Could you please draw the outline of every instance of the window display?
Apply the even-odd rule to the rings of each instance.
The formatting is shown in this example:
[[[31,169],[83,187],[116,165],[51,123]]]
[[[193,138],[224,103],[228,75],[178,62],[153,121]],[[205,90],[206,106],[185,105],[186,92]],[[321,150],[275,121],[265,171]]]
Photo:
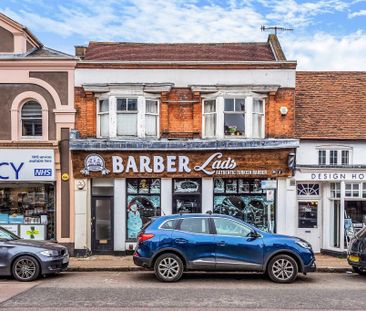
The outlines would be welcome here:
[[[149,221],[152,216],[161,216],[160,191],[161,187],[160,183],[160,179],[127,179],[127,240],[133,241],[137,239],[138,234],[144,225]]]
[[[15,230],[14,226],[18,226],[17,231],[20,233],[24,232],[24,236],[20,236],[29,239],[38,239],[42,240],[46,239],[50,240],[55,239],[55,209],[54,186],[50,184],[15,184],[11,185],[7,184],[6,187],[0,187],[0,224],[8,225],[12,225],[14,231]],[[29,231],[31,227],[33,230]]]
[[[257,179],[220,179],[214,179],[214,213],[225,214],[241,219],[265,231],[274,231],[275,203],[276,202],[268,200],[266,190],[262,190],[261,185],[261,180]]]
[[[173,179],[173,214],[180,213],[201,213],[201,179]]]

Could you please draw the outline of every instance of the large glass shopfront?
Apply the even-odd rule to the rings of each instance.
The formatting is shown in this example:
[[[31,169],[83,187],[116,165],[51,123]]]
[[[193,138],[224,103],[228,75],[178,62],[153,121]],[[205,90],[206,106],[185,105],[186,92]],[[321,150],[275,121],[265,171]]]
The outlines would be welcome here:
[[[150,221],[151,217],[161,215],[161,183],[160,179],[151,179],[147,178],[145,179],[127,179],[127,206],[126,210],[127,214],[127,230],[126,237],[127,241],[135,241],[138,234],[145,224]]]
[[[243,220],[253,225],[262,230],[273,232],[275,231],[275,194],[273,189],[270,196],[267,194],[267,190],[262,189],[260,179],[228,179],[214,178],[214,201],[213,212],[216,213],[229,215]]]
[[[25,239],[46,240],[55,240],[55,188],[53,184],[41,183],[10,183],[5,185],[0,185],[0,225]]]

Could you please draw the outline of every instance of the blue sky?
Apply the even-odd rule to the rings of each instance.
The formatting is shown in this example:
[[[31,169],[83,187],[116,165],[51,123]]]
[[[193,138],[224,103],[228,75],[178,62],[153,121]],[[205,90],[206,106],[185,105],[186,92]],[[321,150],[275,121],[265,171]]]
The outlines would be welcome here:
[[[61,0],[0,0],[0,11],[26,26],[47,46],[72,54],[74,45],[86,44],[90,41],[174,42],[232,42],[265,41],[268,34],[260,31],[260,25],[277,25],[294,28],[293,32],[280,33],[279,37],[287,58],[297,60],[299,69],[308,70],[366,70],[366,0],[220,0]]]

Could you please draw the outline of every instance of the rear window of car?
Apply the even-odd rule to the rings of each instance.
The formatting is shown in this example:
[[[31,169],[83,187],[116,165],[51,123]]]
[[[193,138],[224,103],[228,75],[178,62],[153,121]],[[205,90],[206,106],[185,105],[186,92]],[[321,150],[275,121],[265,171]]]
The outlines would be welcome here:
[[[187,218],[183,219],[180,225],[180,230],[182,231],[196,233],[201,233],[208,234],[209,232],[208,218]]]
[[[178,222],[178,219],[171,219],[173,220],[169,220],[163,223],[160,227],[162,229],[171,230],[175,229]]]

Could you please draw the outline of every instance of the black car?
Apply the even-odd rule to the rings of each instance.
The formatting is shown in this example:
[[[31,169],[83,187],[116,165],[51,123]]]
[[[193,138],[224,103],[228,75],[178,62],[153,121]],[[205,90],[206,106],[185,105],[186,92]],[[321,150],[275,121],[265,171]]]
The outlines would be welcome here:
[[[0,226],[0,276],[11,276],[20,281],[32,281],[36,279],[41,275],[53,274],[58,273],[67,269],[69,261],[69,256],[67,248],[58,244],[45,241],[24,240]]]
[[[366,275],[366,227],[365,227],[356,234],[355,236],[350,242],[348,250],[348,254],[347,258],[348,262],[352,267],[353,271],[362,275]]]

